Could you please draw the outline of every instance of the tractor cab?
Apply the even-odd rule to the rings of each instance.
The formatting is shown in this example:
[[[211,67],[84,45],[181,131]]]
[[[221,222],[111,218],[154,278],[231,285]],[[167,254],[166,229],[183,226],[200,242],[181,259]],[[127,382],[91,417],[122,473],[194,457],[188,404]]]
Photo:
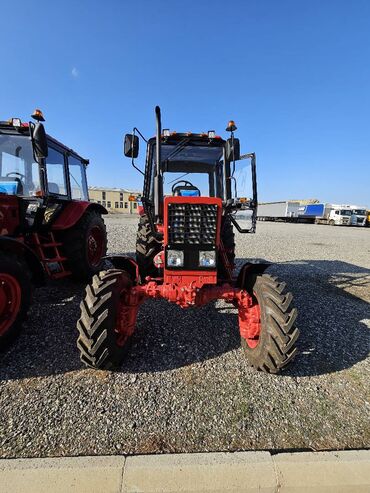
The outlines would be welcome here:
[[[160,230],[164,220],[164,199],[169,196],[180,197],[214,197],[220,199],[225,215],[230,213],[233,224],[241,232],[255,232],[256,223],[257,194],[255,153],[241,155],[239,140],[234,135],[236,128],[235,122],[230,121],[226,129],[231,135],[226,141],[212,130],[205,133],[178,133],[167,129],[161,130],[160,115],[157,115],[157,135],[147,141],[146,158],[142,199],[144,213],[146,214],[153,230]],[[124,142],[124,153],[126,157],[131,157],[133,166],[137,169],[135,161],[139,151],[139,138],[137,134],[141,135],[135,127],[132,134],[126,134]],[[248,230],[241,228],[237,219],[239,211],[248,211],[251,223]]]
[[[13,221],[13,225],[18,226],[9,233],[14,233],[16,228],[18,233],[24,232],[51,224],[57,217],[67,203],[71,201],[88,201],[88,190],[86,176],[86,167],[89,162],[50,136],[46,134],[42,123],[44,119],[40,110],[36,110],[33,116],[36,122],[22,123],[20,119],[14,118],[4,122],[0,122],[0,207],[8,208],[11,204],[18,209],[19,222]]]

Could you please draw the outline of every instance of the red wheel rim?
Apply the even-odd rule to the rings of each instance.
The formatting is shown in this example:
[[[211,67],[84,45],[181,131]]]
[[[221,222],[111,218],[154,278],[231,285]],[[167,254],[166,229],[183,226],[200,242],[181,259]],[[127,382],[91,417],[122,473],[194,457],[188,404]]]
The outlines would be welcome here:
[[[87,251],[88,261],[91,266],[98,266],[104,253],[105,243],[105,237],[104,233],[99,226],[94,226],[89,232],[87,239]]]
[[[249,336],[246,340],[248,346],[253,349],[258,345],[260,339],[261,327],[261,313],[260,306],[257,301],[253,305],[249,310],[250,323]]]
[[[126,344],[128,340],[135,330],[136,320],[137,315],[139,306],[136,304],[130,305],[129,301],[130,295],[129,289],[124,289],[121,294],[121,296],[118,313],[117,324],[115,329],[116,335],[116,342],[118,346],[122,347]]]
[[[246,304],[242,303],[244,302],[239,303],[239,325],[241,337],[245,340],[249,348],[254,349],[259,343],[262,325],[261,320],[261,310],[256,296],[254,292],[253,297],[250,297],[250,302]]]
[[[9,329],[15,321],[19,312],[21,304],[21,289],[17,279],[9,274],[0,273],[0,336],[3,336]]]

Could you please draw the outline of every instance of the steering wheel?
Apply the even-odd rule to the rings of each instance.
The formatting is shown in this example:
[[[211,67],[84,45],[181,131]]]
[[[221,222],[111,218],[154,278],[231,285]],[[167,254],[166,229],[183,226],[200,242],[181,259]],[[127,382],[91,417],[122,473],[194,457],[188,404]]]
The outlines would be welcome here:
[[[21,177],[21,179],[25,179],[25,175],[19,172],[10,172],[6,174],[6,177],[8,177],[12,175],[17,175]]]
[[[192,187],[192,189],[197,190],[199,193],[200,195],[200,190],[196,187],[190,182],[186,180],[179,180],[173,184],[172,188],[171,190],[173,195],[176,191],[176,189],[180,189],[183,187]]]

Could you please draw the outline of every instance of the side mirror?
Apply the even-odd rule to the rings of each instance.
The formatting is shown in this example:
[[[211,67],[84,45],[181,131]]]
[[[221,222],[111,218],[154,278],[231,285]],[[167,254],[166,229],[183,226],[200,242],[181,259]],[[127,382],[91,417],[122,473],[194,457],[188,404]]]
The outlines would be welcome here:
[[[48,154],[48,146],[46,133],[43,124],[38,121],[35,125],[32,133],[35,157],[40,159],[47,158]]]
[[[126,134],[124,140],[124,155],[127,157],[133,158],[137,158],[139,151],[139,139],[137,135],[131,134]]]
[[[234,161],[240,160],[240,142],[238,138],[232,138],[234,139],[229,138],[226,142],[226,160],[230,162],[234,160],[236,160]]]

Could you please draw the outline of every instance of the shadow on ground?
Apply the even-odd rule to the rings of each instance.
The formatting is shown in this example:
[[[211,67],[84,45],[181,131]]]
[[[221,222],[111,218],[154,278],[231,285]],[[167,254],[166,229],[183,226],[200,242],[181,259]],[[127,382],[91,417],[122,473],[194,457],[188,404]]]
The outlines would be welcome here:
[[[324,374],[343,370],[352,366],[368,357],[370,348],[370,269],[360,267],[341,261],[317,260],[305,260],[278,264],[272,267],[271,271],[275,273],[285,281],[294,295],[294,301],[299,311],[298,325],[300,329],[299,349],[300,353],[296,360],[282,375],[295,376],[307,376]]]
[[[366,299],[370,292],[370,270],[339,261],[319,260],[306,260],[275,264],[269,270],[285,281],[293,293],[299,313],[298,323],[301,333],[299,342],[300,354],[283,375],[292,376],[306,376],[330,373],[348,368],[368,357],[370,342],[370,305]],[[132,347],[120,372],[157,372],[178,368],[217,357],[240,347],[236,315],[225,307],[212,303],[205,307],[185,310],[164,301],[149,301],[145,303],[140,310]],[[77,332],[75,326],[79,313],[79,305],[85,285],[76,285],[69,281],[52,282],[36,292],[28,321],[21,336],[6,353],[1,354],[0,379],[4,380],[56,374],[82,369],[76,345]],[[238,265],[244,263],[245,259],[238,259]]]

